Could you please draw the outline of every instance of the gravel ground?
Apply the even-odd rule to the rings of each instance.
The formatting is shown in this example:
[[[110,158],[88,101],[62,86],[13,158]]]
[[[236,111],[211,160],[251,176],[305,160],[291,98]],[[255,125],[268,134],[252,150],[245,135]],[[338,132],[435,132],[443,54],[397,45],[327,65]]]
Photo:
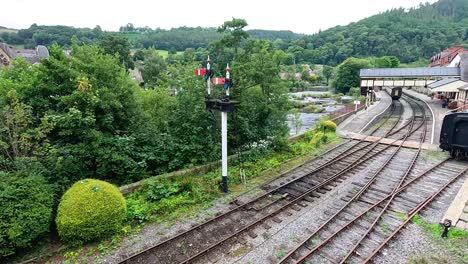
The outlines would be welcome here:
[[[406,263],[412,259],[424,259],[428,261],[423,263],[466,263],[458,256],[448,250],[446,245],[443,244],[443,240],[436,239],[421,227],[411,222],[406,229],[381,252],[375,259],[374,263]],[[428,206],[421,214],[421,218],[426,222],[431,223],[440,223],[444,214],[466,178],[465,176],[454,183]],[[468,244],[464,251],[468,253]]]
[[[321,196],[321,198],[311,203],[300,211],[288,210],[292,214],[289,216],[284,213],[280,214],[281,223],[270,222],[266,223],[272,228],[266,229],[263,227],[257,228],[254,232],[258,235],[255,239],[248,236],[241,238],[239,242],[224,250],[217,251],[217,256],[210,256],[211,261],[215,260],[219,263],[275,263],[285,253],[299,243],[316,229],[323,220],[327,219],[326,212],[339,199],[347,194],[355,186],[351,183],[372,173],[372,167],[380,163],[386,159],[388,155],[382,155],[373,162],[374,165],[360,166],[355,173],[332,190]],[[206,263],[208,259],[204,259],[199,263]]]
[[[234,243],[200,261],[199,263],[276,263],[284,254],[297,245],[317,228],[321,222],[327,218],[326,213],[340,198],[345,196],[353,187],[352,182],[363,180],[367,176],[372,174],[375,169],[371,167],[382,163],[388,155],[377,158],[371,165],[359,168],[360,170],[329,192],[299,211],[289,210],[290,216],[283,213],[280,215],[281,223],[267,222],[268,228],[260,227],[255,230],[256,237],[244,236]],[[449,251],[417,225],[412,224],[387,247],[382,252],[375,260],[375,263],[408,263],[412,257],[425,256],[430,256],[430,263],[444,263],[439,261],[449,261],[445,263],[464,263],[461,259]],[[431,204],[430,208],[423,211],[422,217],[425,221],[434,222],[439,222],[461,185],[463,180],[459,180],[448,189],[444,194]],[[438,153],[427,153],[421,154],[412,174],[418,174],[443,159],[445,155]]]

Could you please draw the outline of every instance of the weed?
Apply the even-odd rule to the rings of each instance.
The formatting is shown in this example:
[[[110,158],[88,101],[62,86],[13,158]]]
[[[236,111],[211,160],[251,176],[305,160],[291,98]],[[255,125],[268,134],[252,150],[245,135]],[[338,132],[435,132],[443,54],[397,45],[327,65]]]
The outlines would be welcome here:
[[[75,251],[73,250],[66,251],[63,256],[64,256],[66,260],[63,262],[66,263],[73,264],[78,263],[78,258],[82,250],[82,248],[79,249]]]
[[[408,215],[404,213],[400,212],[394,212],[394,214],[395,216],[404,220],[406,220],[408,217]]]
[[[310,241],[310,246],[312,246],[312,247],[318,244],[320,240],[319,238],[316,238],[308,240]]]
[[[416,225],[420,226],[434,238],[438,242],[443,246],[447,248],[447,250],[458,256],[462,258],[464,262],[468,262],[468,256],[466,246],[468,243],[468,231],[460,229],[453,227],[449,230],[447,238],[441,238],[441,234],[444,228],[443,226],[437,223],[428,223],[423,220],[419,215],[415,215],[412,220]],[[413,262],[416,263],[426,263],[424,262]],[[424,261],[424,259],[419,259],[420,261]]]
[[[291,237],[291,240],[296,243],[299,243],[301,241],[300,238],[294,235],[295,236]]]
[[[276,254],[276,257],[279,259],[281,259],[286,256],[286,251],[284,249],[280,249]]]
[[[380,227],[382,231],[382,232],[386,233],[390,233],[391,231],[388,225],[382,221],[380,223]]]
[[[188,246],[184,243],[180,245],[182,246],[180,247],[183,254],[186,255],[188,251]]]

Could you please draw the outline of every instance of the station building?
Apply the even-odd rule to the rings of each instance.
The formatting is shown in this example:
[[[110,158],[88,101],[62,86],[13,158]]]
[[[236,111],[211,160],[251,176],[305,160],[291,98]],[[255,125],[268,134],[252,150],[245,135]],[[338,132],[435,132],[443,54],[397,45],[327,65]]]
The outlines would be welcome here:
[[[361,87],[361,93],[365,93],[371,88],[379,89],[383,88],[400,87],[404,87],[429,96],[433,96],[437,99],[444,99],[450,101],[449,108],[456,108],[464,105],[468,103],[468,51],[459,46],[454,46],[432,57],[429,67],[413,68],[382,68],[360,69]]]

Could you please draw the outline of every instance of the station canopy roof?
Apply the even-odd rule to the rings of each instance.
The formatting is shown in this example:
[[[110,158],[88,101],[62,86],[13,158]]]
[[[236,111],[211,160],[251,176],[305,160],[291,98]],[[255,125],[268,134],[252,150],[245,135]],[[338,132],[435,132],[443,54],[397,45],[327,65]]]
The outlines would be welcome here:
[[[394,78],[405,77],[409,78],[424,77],[433,77],[438,76],[443,77],[456,76],[456,77],[460,76],[460,69],[457,67],[433,67],[431,68],[427,67],[422,68],[384,68],[362,69],[360,71],[360,78]]]
[[[445,85],[459,80],[460,79],[452,78],[446,78],[448,79],[443,79],[432,83],[428,85],[428,88],[433,89],[443,85]]]
[[[468,89],[468,82],[457,80],[457,81],[442,85],[436,88],[432,89],[433,92],[460,92],[460,90],[464,90]]]

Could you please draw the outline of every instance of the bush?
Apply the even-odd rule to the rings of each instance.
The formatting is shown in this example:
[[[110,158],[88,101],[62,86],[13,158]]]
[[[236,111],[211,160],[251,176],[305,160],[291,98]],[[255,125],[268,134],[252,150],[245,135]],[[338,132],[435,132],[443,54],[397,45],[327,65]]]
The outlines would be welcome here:
[[[327,132],[335,132],[336,130],[337,125],[332,121],[331,120],[327,120],[323,122],[323,127],[326,133]]]
[[[121,230],[123,222],[127,215],[127,211],[125,199],[118,189],[113,185],[100,180],[86,179],[77,182],[63,195],[58,208],[56,222],[58,232],[62,240],[75,245],[83,244],[83,242],[95,240],[109,236]]]
[[[53,194],[51,186],[47,184],[43,177],[35,175],[12,174],[1,172],[0,175],[0,256],[7,256],[15,253],[15,249],[24,248],[30,246],[34,240],[44,233],[48,232],[52,216]]]

